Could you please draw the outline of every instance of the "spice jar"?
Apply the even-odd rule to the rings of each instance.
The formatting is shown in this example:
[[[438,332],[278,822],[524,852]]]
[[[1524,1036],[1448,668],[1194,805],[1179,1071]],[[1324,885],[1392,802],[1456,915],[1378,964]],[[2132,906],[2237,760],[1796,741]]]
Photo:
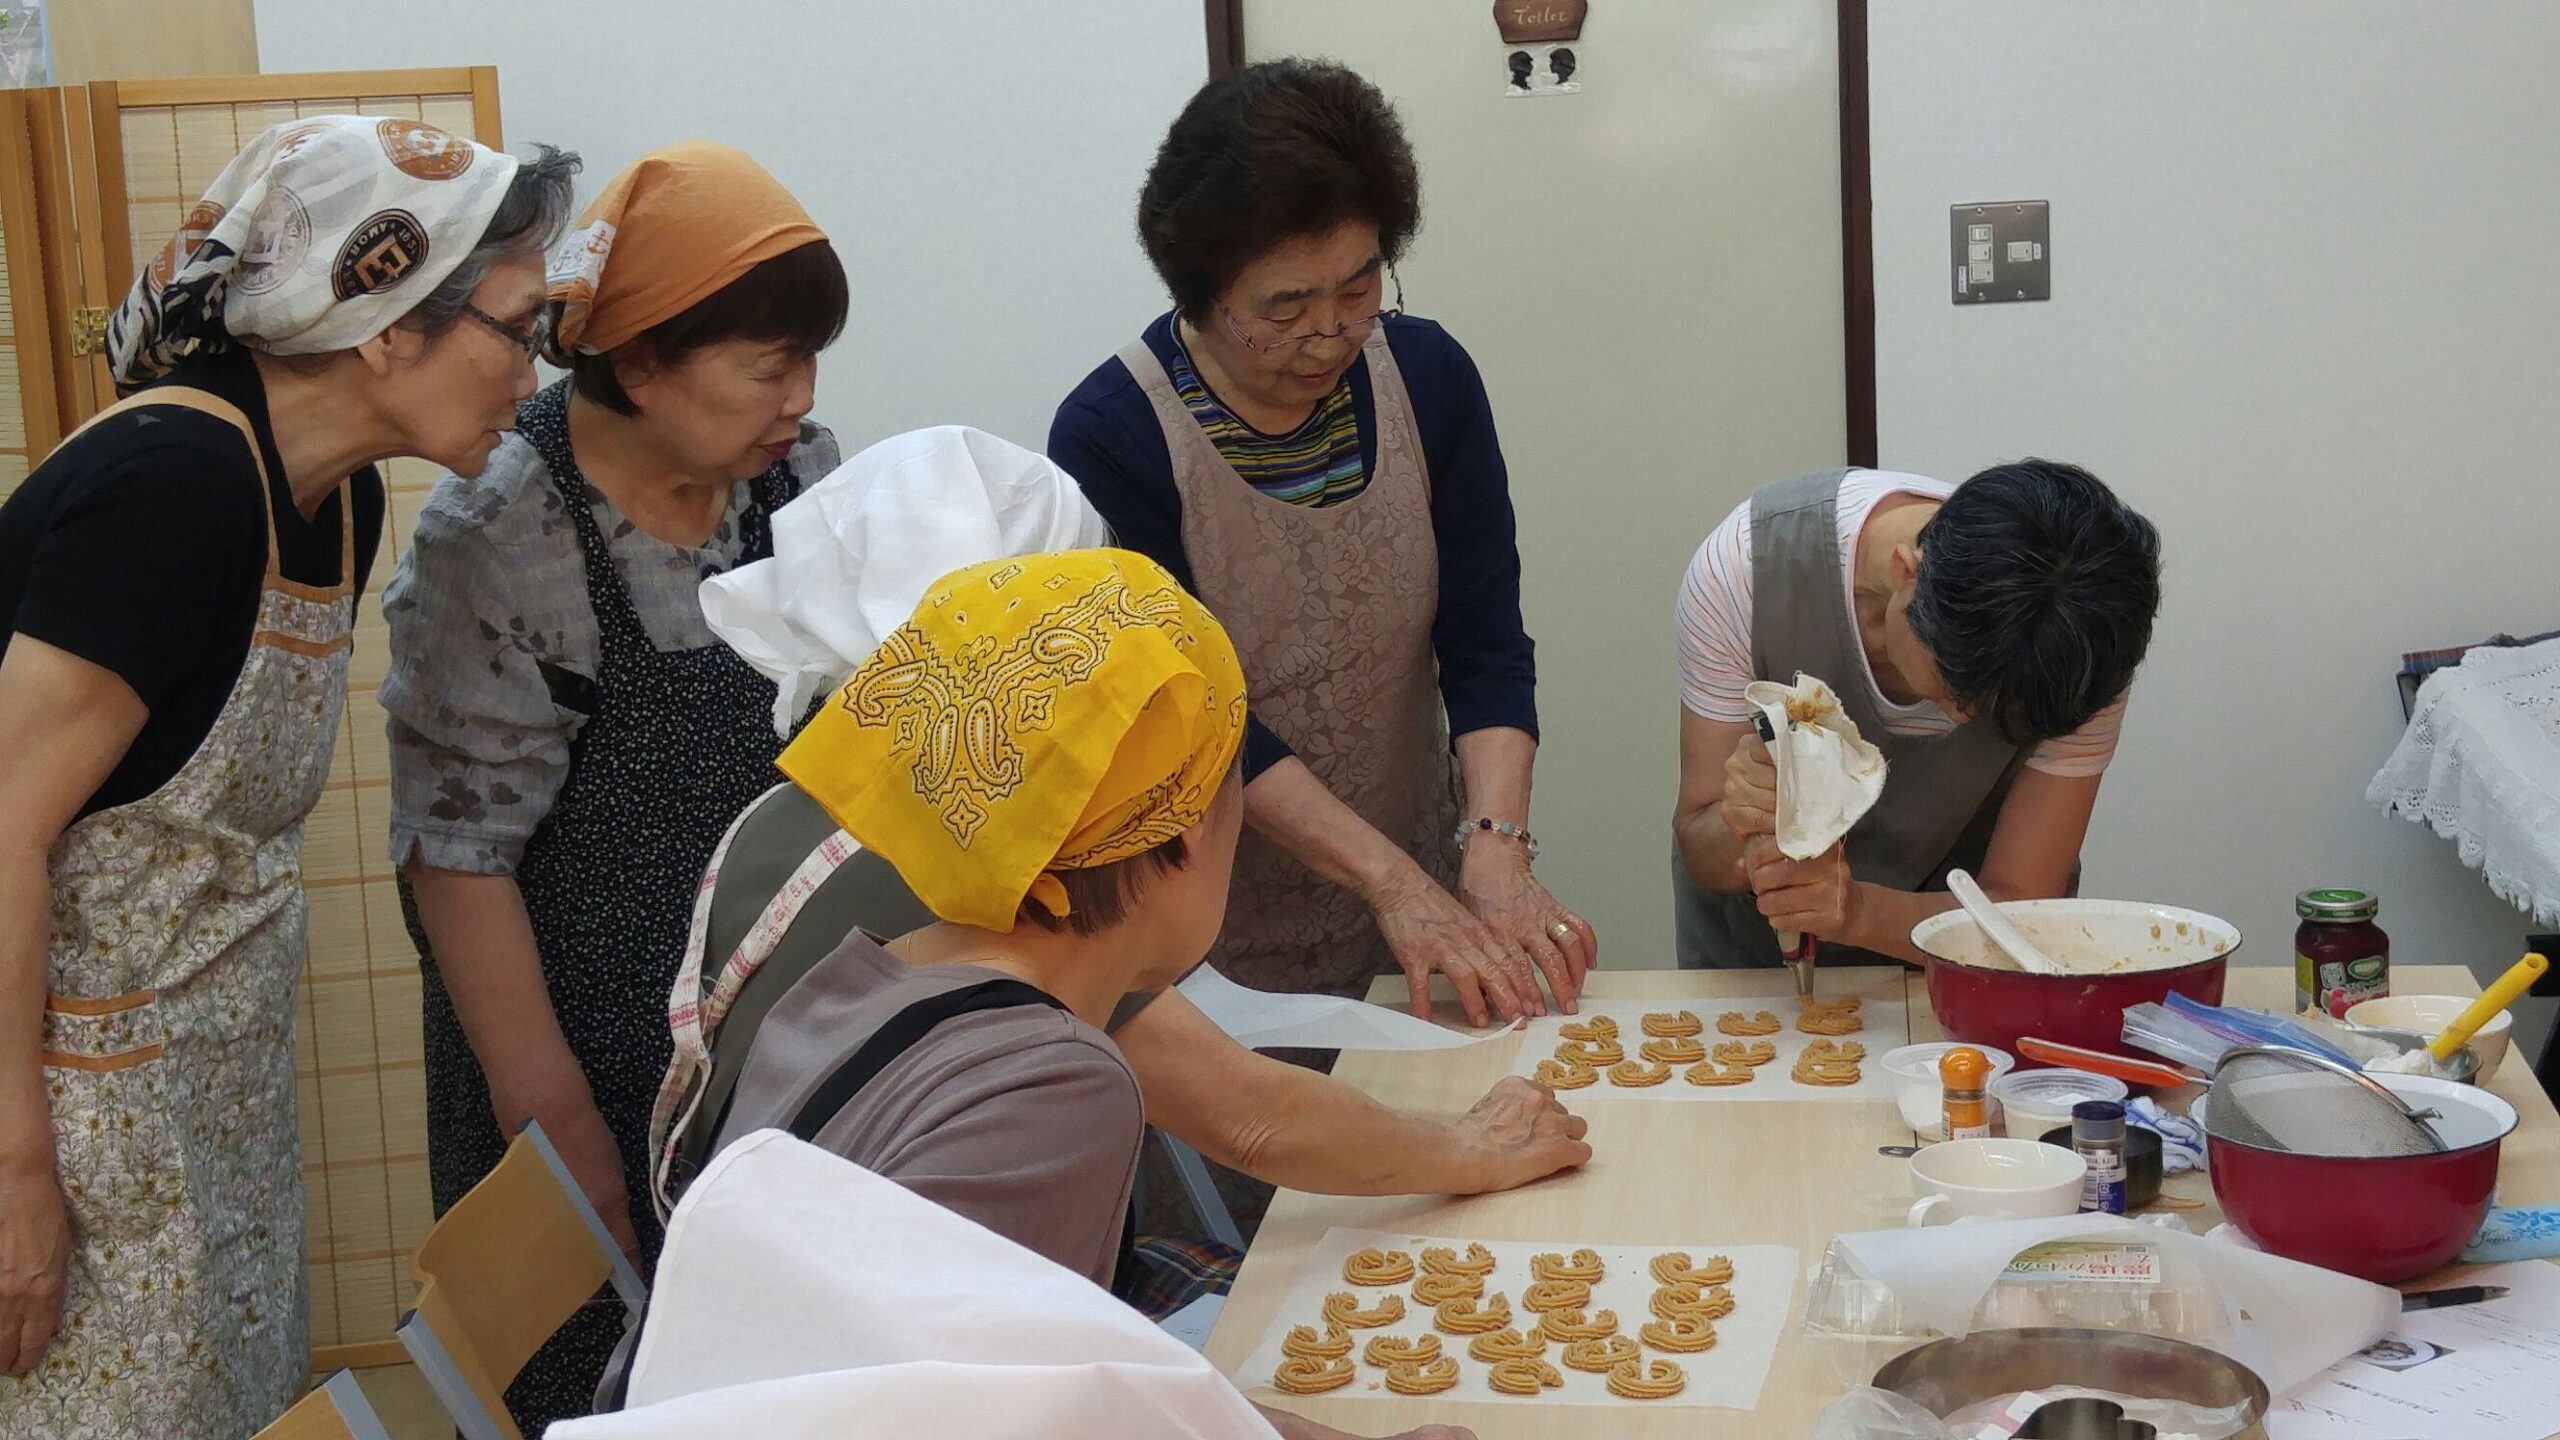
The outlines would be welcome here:
[[[2298,1010],[2341,1019],[2353,1004],[2389,995],[2389,938],[2376,922],[2379,899],[2369,892],[2344,887],[2307,890],[2297,897],[2296,908],[2300,922],[2295,937]]]
[[[1959,1046],[1944,1053],[1939,1062],[1943,1099],[1943,1137],[1949,1140],[1982,1137],[1990,1135],[1986,1083],[1992,1066],[1981,1050]]]
[[[2126,1121],[2124,1104],[2114,1101],[2083,1101],[2073,1109],[2073,1148],[2087,1163],[2079,1209],[2083,1213],[2126,1213]]]

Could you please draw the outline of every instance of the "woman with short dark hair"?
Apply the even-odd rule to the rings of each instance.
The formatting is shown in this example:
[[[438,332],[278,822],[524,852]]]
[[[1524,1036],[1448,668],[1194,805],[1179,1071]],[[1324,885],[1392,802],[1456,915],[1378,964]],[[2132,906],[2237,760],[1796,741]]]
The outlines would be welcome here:
[[[662,1236],[646,1196],[648,1125],[672,1048],[666,1005],[704,869],[723,831],[775,777],[774,686],[710,634],[696,593],[703,578],[771,553],[771,514],[839,462],[832,434],[809,421],[817,357],[847,315],[847,278],[827,239],[789,192],[741,151],[692,141],[642,158],[609,185],[559,253],[551,284],[550,357],[572,373],[522,404],[513,433],[484,471],[439,482],[386,597],[394,661],[381,689],[392,742],[391,841],[423,967],[431,1182],[439,1213],[486,1175],[525,1120],[539,1120],[615,1236],[646,1268]],[[526,1433],[584,1412],[618,1331],[615,1305],[575,1318],[509,1389],[509,1407]]]
[[[1956,906],[1946,876],[1961,867],[2000,901],[2076,894],[2079,854],[2162,596],[2157,529],[2088,470],[2058,461],[2031,459],[1988,468],[1957,487],[1917,474],[1858,469],[1819,472],[1766,486],[1734,510],[1695,553],[1679,598],[1681,782],[1675,817],[1677,962],[1685,968],[1777,966],[1782,932],[1820,938],[1825,963],[1923,962],[1910,934],[1923,919]],[[1776,771],[1746,691],[1755,681],[1787,681],[1803,673],[1823,678],[1860,734],[1883,751],[1892,780],[1849,836],[1821,855],[1796,861],[1776,848]]]
[[[1375,975],[1403,969],[1416,1010],[1427,1010],[1429,974],[1447,973],[1472,1020],[1545,1012],[1539,976],[1568,1010],[1597,951],[1593,931],[1534,879],[1528,805],[1536,732],[1533,649],[1521,621],[1513,510],[1488,398],[1471,358],[1438,324],[1404,314],[1395,267],[1421,221],[1419,176],[1395,112],[1373,85],[1335,64],[1289,60],[1250,66],[1205,85],[1172,125],[1140,194],[1138,232],[1176,307],[1066,398],[1052,425],[1050,455],[1077,479],[1123,545],[1154,556],[1203,599],[1236,639],[1254,691],[1246,764],[1249,819],[1225,930],[1211,960],[1232,979],[1257,988],[1360,995]]]
[[[311,1364],[293,1036],[306,944],[302,825],[327,784],[343,709],[358,604],[384,524],[385,490],[375,462],[408,455],[476,471],[536,382],[531,363],[546,251],[568,217],[576,158],[547,148],[524,162],[410,119],[311,115],[264,132],[227,165],[109,323],[109,367],[129,396],[59,446],[0,509],[0,879],[0,1373],[0,1434],[136,1440],[185,1435],[241,1440],[273,1421],[305,1388]]]

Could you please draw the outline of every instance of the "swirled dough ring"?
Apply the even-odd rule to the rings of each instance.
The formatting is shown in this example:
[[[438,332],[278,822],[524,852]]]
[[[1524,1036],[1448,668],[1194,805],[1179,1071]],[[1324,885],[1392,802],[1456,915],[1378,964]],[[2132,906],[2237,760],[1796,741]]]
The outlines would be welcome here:
[[[1535,1312],[1558,1310],[1580,1310],[1586,1308],[1591,1300],[1592,1288],[1590,1282],[1575,1280],[1546,1280],[1534,1283],[1523,1292],[1522,1308]]]
[[[1413,1284],[1412,1295],[1418,1303],[1434,1307],[1456,1300],[1474,1300],[1483,1296],[1485,1282],[1481,1277],[1465,1274],[1430,1273],[1422,1276]]]
[[[1641,1027],[1646,1035],[1661,1038],[1685,1038],[1699,1035],[1704,1029],[1703,1021],[1692,1012],[1684,1010],[1670,1013],[1648,1013],[1642,1018]]]
[[[1719,1034],[1740,1037],[1758,1037],[1778,1034],[1783,1027],[1774,1012],[1763,1010],[1747,1016],[1740,1012],[1727,1012],[1721,1015],[1717,1023]]]
[[[1490,1274],[1496,1266],[1496,1258],[1480,1243],[1471,1242],[1463,1259],[1449,1247],[1429,1247],[1422,1252],[1421,1269],[1434,1274],[1464,1275],[1480,1279]]]
[[[1534,1080],[1552,1090],[1571,1090],[1591,1086],[1600,1079],[1598,1070],[1588,1065],[1551,1059],[1541,1059],[1534,1069]]]
[[[1669,1063],[1625,1061],[1611,1067],[1606,1074],[1612,1086],[1626,1088],[1644,1088],[1659,1085],[1667,1081],[1673,1072]]]
[[[1416,1268],[1410,1254],[1403,1251],[1386,1251],[1375,1248],[1366,1248],[1354,1252],[1346,1261],[1343,1273],[1345,1281],[1355,1285],[1373,1287],[1399,1285],[1412,1278]]]
[[[1474,1297],[1464,1297],[1443,1303],[1437,1307],[1435,1322],[1438,1329],[1454,1335],[1475,1335],[1500,1329],[1511,1322],[1512,1314],[1506,1295],[1498,1293],[1481,1305]]]
[[[1454,1357],[1440,1355],[1425,1363],[1402,1363],[1388,1367],[1385,1384],[1394,1393],[1413,1396],[1436,1394],[1452,1388],[1458,1383],[1460,1369]]]
[[[1373,1328],[1391,1324],[1403,1318],[1405,1311],[1403,1296],[1392,1294],[1380,1296],[1374,1309],[1362,1309],[1356,1296],[1341,1291],[1328,1296],[1322,1307],[1323,1318],[1328,1322],[1348,1328]]]
[[[1643,1060],[1671,1065],[1685,1065],[1703,1062],[1708,1054],[1706,1047],[1694,1037],[1647,1040],[1639,1048],[1639,1055]]]
[[[1570,1258],[1560,1254],[1541,1254],[1533,1257],[1531,1264],[1533,1280],[1581,1281],[1595,1284],[1605,1277],[1605,1266],[1596,1250],[1584,1248],[1573,1252]]]
[[[1594,1373],[1604,1373],[1616,1366],[1640,1360],[1642,1351],[1637,1341],[1623,1335],[1613,1335],[1608,1337],[1579,1340],[1567,1345],[1561,1358],[1566,1366]]]
[[[1469,1346],[1468,1354],[1477,1361],[1491,1362],[1509,1359],[1538,1358],[1544,1354],[1545,1338],[1541,1330],[1533,1326],[1525,1336],[1520,1331],[1508,1329],[1475,1339]]]
[[[1337,1324],[1330,1324],[1320,1336],[1312,1326],[1298,1325],[1290,1329],[1282,1345],[1284,1355],[1291,1358],[1337,1359],[1348,1355],[1355,1344],[1347,1331]]]
[[[1608,1015],[1597,1015],[1580,1022],[1568,1022],[1561,1025],[1558,1032],[1561,1038],[1568,1041],[1599,1041],[1616,1039],[1619,1033],[1618,1023]]]
[[[1771,1041],[1745,1041],[1736,1040],[1717,1043],[1710,1055],[1718,1064],[1756,1067],[1772,1063],[1777,1057],[1777,1046]]]
[[[1718,1336],[1711,1322],[1699,1316],[1683,1316],[1673,1319],[1660,1319],[1646,1323],[1638,1330],[1641,1342],[1668,1353],[1700,1353],[1716,1346]]]
[[[1313,1357],[1292,1357],[1284,1361],[1275,1373],[1272,1383],[1276,1389],[1291,1395],[1312,1395],[1324,1393],[1348,1385],[1355,1376],[1355,1368],[1347,1356],[1330,1360]]]
[[[1689,1067],[1681,1073],[1689,1084],[1701,1086],[1729,1086],[1749,1084],[1756,1080],[1758,1070],[1747,1064],[1727,1064],[1720,1067],[1715,1062],[1704,1062]]]
[[[1582,1310],[1547,1311],[1543,1314],[1540,1327],[1549,1340],[1568,1343],[1583,1340],[1603,1338],[1615,1334],[1618,1329],[1618,1319],[1613,1310],[1602,1309],[1586,1319]]]
[[[1607,1384],[1611,1392],[1625,1398],[1642,1400],[1661,1399],[1678,1394],[1685,1386],[1685,1371],[1669,1360],[1654,1359],[1649,1368],[1637,1360],[1631,1359],[1609,1370]]]
[[[1499,1361],[1492,1366],[1488,1378],[1491,1389],[1500,1393],[1512,1395],[1536,1395],[1544,1388],[1561,1386],[1564,1380],[1560,1371],[1540,1358],[1516,1357]]]
[[[1400,1364],[1418,1364],[1438,1358],[1443,1354],[1438,1335],[1426,1334],[1418,1338],[1411,1339],[1390,1335],[1380,1336],[1370,1340],[1363,1350],[1363,1358],[1369,1365],[1385,1368]]]

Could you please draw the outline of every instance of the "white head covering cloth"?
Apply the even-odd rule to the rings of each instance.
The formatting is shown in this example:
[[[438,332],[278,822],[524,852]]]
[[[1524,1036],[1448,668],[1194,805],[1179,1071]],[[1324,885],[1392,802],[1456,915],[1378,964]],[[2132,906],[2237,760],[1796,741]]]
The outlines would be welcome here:
[[[815,699],[840,685],[887,635],[906,622],[931,583],[952,571],[990,558],[1107,546],[1110,532],[1071,477],[1048,459],[980,429],[944,425],[893,436],[858,453],[773,516],[774,555],[703,581],[701,607],[711,630],[779,688],[774,714],[776,732],[787,736]]]
[[[108,324],[108,351],[116,381],[129,387],[162,375],[188,354],[226,350],[236,339],[275,355],[310,354],[350,348],[380,335],[449,277],[484,235],[519,166],[514,158],[420,122],[393,117],[326,115],[289,120],[258,135],[223,169],[160,256],[141,275]]]

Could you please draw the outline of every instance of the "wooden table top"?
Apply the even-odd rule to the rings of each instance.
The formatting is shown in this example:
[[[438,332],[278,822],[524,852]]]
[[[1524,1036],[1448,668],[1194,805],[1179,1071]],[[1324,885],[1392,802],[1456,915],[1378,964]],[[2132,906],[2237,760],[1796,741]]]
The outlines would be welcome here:
[[[1262,1336],[1297,1279],[1304,1255],[1330,1227],[1362,1227],[1446,1236],[1604,1244],[1704,1246],[1784,1245],[1796,1250],[1799,1277],[1775,1359],[1753,1412],[1506,1405],[1455,1398],[1280,1397],[1242,1376],[1253,1397],[1362,1434],[1384,1434],[1434,1422],[1472,1426],[1483,1440],[1583,1440],[1591,1435],[1693,1437],[1706,1424],[1723,1440],[1800,1440],[1830,1401],[1862,1383],[1909,1342],[1863,1342],[1808,1335],[1799,1328],[1806,1276],[1837,1233],[1899,1226],[1909,1203],[1905,1160],[1879,1155],[1878,1147],[1914,1141],[1891,1099],[1649,1103],[1639,1100],[1582,1104],[1569,1092],[1564,1101],[1588,1118],[1595,1159],[1581,1171],[1494,1196],[1358,1198],[1282,1192],[1271,1207],[1206,1350],[1231,1375]],[[1346,1052],[1334,1074],[1388,1103],[1421,1113],[1460,1114],[1511,1068],[1520,1040],[1505,1035],[1471,1047],[1429,1052]],[[2560,1202],[2560,1120],[2521,1054],[2511,1055],[2491,1089],[2517,1107],[2523,1123],[2502,1149],[2500,1200],[2508,1204]],[[1785,971],[1602,971],[1590,977],[1593,997],[1650,1001],[1709,1001],[1790,991]],[[1877,968],[1823,972],[1822,992],[1907,1001],[1913,1040],[1940,1039],[1919,972]],[[2289,968],[2234,967],[2229,1002],[2290,1013],[2292,978]],[[2394,986],[2407,993],[2474,994],[2479,986],[2460,967],[2398,967]],[[2168,1180],[2163,1193],[2205,1202],[2187,1221],[2200,1234],[2219,1222],[2207,1176],[2192,1173]],[[1859,1037],[1876,1057],[1903,1038],[1871,1032]],[[1397,1005],[1405,982],[1391,977],[1370,998]],[[1462,1026],[1454,1000],[1445,997],[1438,1020]],[[2455,1283],[2452,1269],[2408,1288]]]

